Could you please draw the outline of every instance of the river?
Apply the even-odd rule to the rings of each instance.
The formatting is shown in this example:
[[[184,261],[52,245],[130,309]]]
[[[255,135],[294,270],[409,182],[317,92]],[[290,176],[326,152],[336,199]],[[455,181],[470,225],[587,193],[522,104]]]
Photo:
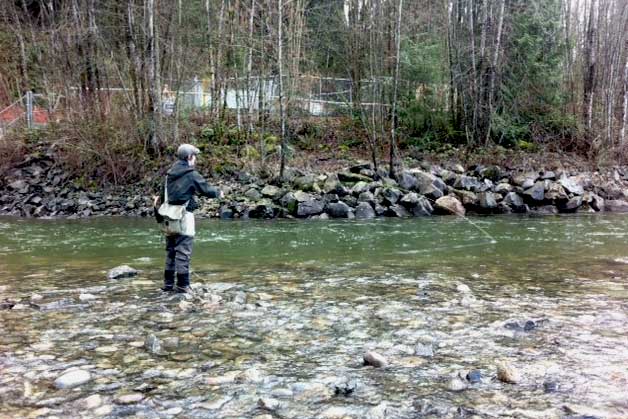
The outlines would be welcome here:
[[[63,417],[364,418],[512,417],[517,418],[628,418],[628,217],[616,215],[537,217],[498,216],[473,218],[443,217],[365,221],[291,221],[253,222],[198,221],[193,263],[194,294],[186,297],[161,293],[163,239],[150,220],[115,218],[64,221],[0,218],[0,417]],[[141,270],[135,278],[108,280],[106,271],[123,263]],[[55,379],[79,371],[90,378],[73,388],[58,388]],[[505,383],[496,377],[500,362],[516,369],[517,383]],[[387,359],[387,367],[363,366],[363,354],[373,350]]]

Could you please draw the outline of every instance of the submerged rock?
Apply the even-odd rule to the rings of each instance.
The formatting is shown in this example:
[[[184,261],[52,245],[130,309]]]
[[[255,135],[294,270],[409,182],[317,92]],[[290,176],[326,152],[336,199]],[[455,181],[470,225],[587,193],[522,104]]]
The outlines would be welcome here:
[[[59,389],[68,389],[80,386],[90,381],[91,379],[91,374],[85,370],[78,369],[72,371],[66,372],[57,378],[54,382],[55,387]]]
[[[138,274],[138,270],[135,269],[127,265],[121,265],[110,270],[106,276],[110,279],[120,279],[124,278],[133,277]]]
[[[521,380],[521,375],[519,371],[515,367],[510,364],[506,362],[500,362],[497,366],[497,376],[498,380],[504,382],[504,383],[515,384],[519,383]]]
[[[363,355],[364,364],[376,367],[385,367],[389,364],[385,357],[378,353],[373,351],[369,351]]]

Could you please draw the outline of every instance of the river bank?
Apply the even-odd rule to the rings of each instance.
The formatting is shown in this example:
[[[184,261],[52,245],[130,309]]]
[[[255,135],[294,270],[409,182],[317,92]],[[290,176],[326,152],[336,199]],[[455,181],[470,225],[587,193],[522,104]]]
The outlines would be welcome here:
[[[202,218],[241,219],[305,218],[336,218],[415,217],[448,214],[492,214],[517,213],[550,214],[584,212],[628,212],[628,168],[613,167],[595,171],[589,171],[562,166],[530,168],[475,164],[464,165],[454,162],[434,164],[423,161],[412,161],[393,180],[382,167],[375,171],[371,163],[357,162],[323,173],[289,168],[284,180],[273,178],[267,179],[242,171],[229,176],[209,180],[226,192],[223,200],[202,200],[197,215]],[[53,218],[83,218],[97,216],[152,216],[151,195],[155,194],[164,170],[157,172],[132,186],[96,188],[81,178],[73,177],[57,164],[52,153],[33,153],[9,170],[0,186],[0,215]]]

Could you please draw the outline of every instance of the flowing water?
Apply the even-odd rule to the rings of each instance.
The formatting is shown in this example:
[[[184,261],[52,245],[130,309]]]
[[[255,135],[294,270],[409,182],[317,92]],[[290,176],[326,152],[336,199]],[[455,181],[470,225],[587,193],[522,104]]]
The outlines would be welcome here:
[[[193,258],[195,293],[186,297],[160,293],[164,242],[151,221],[136,219],[96,219],[80,221],[0,219],[0,417],[70,417],[353,418],[493,417],[534,418],[591,417],[628,418],[628,216],[510,217],[473,218],[485,233],[462,218],[448,217],[405,220],[281,222],[199,222]],[[74,388],[58,389],[54,381],[65,372],[88,371],[91,380]],[[107,270],[123,263],[141,270],[135,278],[108,280]],[[521,377],[514,385],[498,380],[498,363],[509,364]],[[363,366],[363,354],[373,350],[388,359],[387,367]],[[466,379],[468,370],[480,374],[480,381]]]

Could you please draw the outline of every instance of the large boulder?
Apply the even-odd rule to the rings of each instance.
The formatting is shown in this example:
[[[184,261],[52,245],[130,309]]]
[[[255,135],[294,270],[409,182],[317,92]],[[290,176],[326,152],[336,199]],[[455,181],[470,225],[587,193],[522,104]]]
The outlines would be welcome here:
[[[479,200],[478,195],[473,192],[464,190],[453,190],[454,193],[462,203],[464,207],[475,207],[479,205]]]
[[[358,202],[366,202],[372,205],[376,204],[376,200],[372,192],[367,191],[361,193],[358,198]]]
[[[531,188],[535,183],[539,177],[537,172],[527,172],[529,173],[517,174],[512,177],[512,183],[525,189]]]
[[[561,184],[552,182],[549,186],[544,195],[545,200],[549,201],[557,205],[561,205],[569,200],[569,196]]]
[[[320,192],[320,188],[318,185],[316,176],[310,174],[307,175],[298,177],[294,179],[293,183],[295,188],[303,191],[310,192]]]
[[[395,204],[398,202],[402,195],[400,191],[398,189],[394,188],[385,188],[381,191],[381,195],[384,200],[384,203],[390,206]]]
[[[467,213],[462,203],[458,199],[451,195],[447,195],[440,198],[436,200],[435,205],[435,210],[439,213],[458,215],[463,216]]]
[[[533,186],[529,188],[524,191],[524,197],[530,200],[538,203],[543,201],[545,197],[545,182],[541,181],[537,181]]]
[[[562,204],[558,207],[561,212],[563,212],[570,213],[575,212],[581,207],[583,200],[582,196],[574,196],[573,198],[569,199],[566,203]]]
[[[521,196],[515,192],[509,192],[504,198],[502,202],[510,208],[513,212],[518,213],[523,213],[527,212],[527,207],[524,202]]]
[[[433,208],[429,200],[425,197],[421,196],[416,206],[415,206],[409,211],[415,216],[430,216],[433,212]]]
[[[370,204],[366,202],[360,202],[356,208],[355,211],[355,217],[359,219],[371,219],[375,217],[375,212]]]
[[[455,189],[462,189],[476,192],[481,191],[485,188],[483,185],[476,177],[468,176],[463,175],[458,178],[454,185]]]
[[[605,210],[610,212],[627,213],[628,211],[628,202],[627,202],[623,200],[605,200]]]
[[[403,171],[398,175],[397,180],[398,185],[402,188],[406,190],[415,190],[418,184],[417,180],[411,173],[407,171]]]
[[[323,212],[325,203],[322,199],[317,199],[311,198],[308,200],[298,202],[297,209],[297,217],[307,217],[320,214]]]
[[[276,213],[275,209],[272,205],[266,204],[258,204],[248,212],[249,218],[258,219],[271,219],[275,217]]]
[[[294,193],[292,192],[287,192],[279,201],[281,206],[286,209],[288,213],[293,214],[295,214],[297,210],[298,201]]]
[[[562,176],[559,180],[560,185],[566,190],[570,193],[576,195],[584,195],[584,188],[585,180],[583,176],[574,176],[570,177]]]
[[[322,189],[324,193],[337,193],[336,190],[340,187],[342,186],[338,177],[335,173],[333,173],[328,175],[323,185]]]
[[[327,209],[326,211],[330,217],[335,218],[350,218],[352,212],[351,208],[346,203],[342,202],[334,202],[336,203],[331,203],[327,205]]]
[[[261,192],[262,196],[272,199],[276,199],[280,194],[282,190],[278,187],[273,185],[266,185],[262,190]]]
[[[351,189],[351,193],[354,195],[359,196],[361,193],[369,191],[369,185],[367,182],[361,181],[355,184]]]
[[[387,212],[386,213],[387,216],[394,217],[403,218],[412,216],[410,215],[412,214],[405,209],[402,205],[398,204],[394,204],[389,207]]]
[[[491,192],[481,192],[478,194],[479,204],[479,209],[483,212],[489,212],[487,213],[495,212],[498,207],[497,201],[495,195]]]
[[[587,205],[595,211],[605,211],[605,200],[599,196],[591,192],[586,192],[583,196],[583,204]]]

